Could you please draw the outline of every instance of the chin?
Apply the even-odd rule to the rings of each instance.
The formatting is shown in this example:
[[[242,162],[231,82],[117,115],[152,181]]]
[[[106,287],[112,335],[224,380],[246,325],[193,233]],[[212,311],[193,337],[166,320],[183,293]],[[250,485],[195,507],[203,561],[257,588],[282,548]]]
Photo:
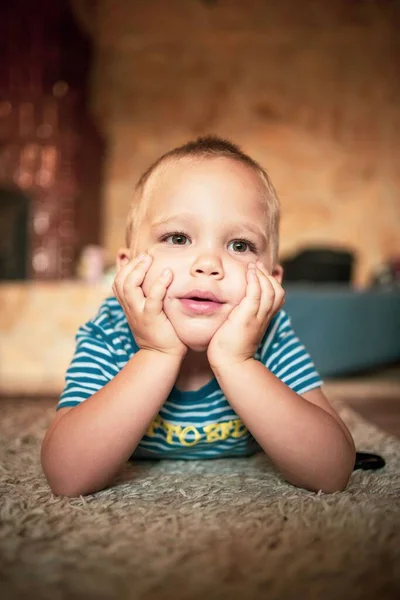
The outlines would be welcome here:
[[[221,324],[219,321],[217,322],[213,319],[194,319],[182,318],[182,314],[175,314],[171,311],[165,311],[168,318],[169,318],[180,340],[190,349],[195,352],[204,352],[208,349],[209,344],[215,333]]]
[[[191,350],[195,352],[205,352],[207,349],[212,338],[214,334],[214,328],[204,331],[204,328],[199,329],[195,328],[192,330],[189,328],[185,328],[175,327],[176,332],[181,341]]]
[[[207,349],[212,338],[212,336],[204,336],[198,337],[200,336],[188,335],[187,331],[186,334],[182,331],[181,335],[177,332],[182,342],[191,350],[195,352],[205,352]]]
[[[201,343],[196,342],[184,341],[185,345],[191,350],[194,352],[202,353],[200,352],[206,352],[209,344],[209,341],[207,344]]]

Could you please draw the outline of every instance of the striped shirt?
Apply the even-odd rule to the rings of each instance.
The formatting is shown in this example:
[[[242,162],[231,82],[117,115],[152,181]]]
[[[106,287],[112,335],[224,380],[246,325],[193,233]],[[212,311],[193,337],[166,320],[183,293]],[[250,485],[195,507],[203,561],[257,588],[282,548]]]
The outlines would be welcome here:
[[[137,458],[147,458],[198,459],[248,456],[260,451],[260,447],[233,410],[220,388],[215,377],[199,390],[183,392],[174,387],[132,455]],[[109,382],[139,349],[134,339],[122,308],[115,297],[110,297],[103,302],[96,317],[88,322],[77,331],[75,353],[66,374],[66,384],[56,408],[75,406],[84,401]],[[306,350],[294,333],[288,315],[281,309],[272,319],[254,357],[265,365],[270,371],[295,392],[302,394],[323,384]]]

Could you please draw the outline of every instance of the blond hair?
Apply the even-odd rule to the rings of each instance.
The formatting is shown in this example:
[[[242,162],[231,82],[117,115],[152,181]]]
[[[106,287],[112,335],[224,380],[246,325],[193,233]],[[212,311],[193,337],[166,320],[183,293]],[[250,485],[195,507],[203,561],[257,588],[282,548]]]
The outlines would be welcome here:
[[[279,248],[279,230],[280,212],[279,199],[266,171],[254,160],[246,154],[236,145],[229,141],[216,136],[204,136],[171,150],[164,154],[148,168],[139,180],[134,190],[134,195],[127,221],[126,234],[126,246],[131,247],[134,232],[137,228],[146,210],[146,204],[143,200],[147,190],[148,193],[149,182],[153,175],[168,161],[174,160],[175,163],[184,158],[203,159],[228,158],[242,164],[254,170],[258,175],[266,192],[264,199],[266,211],[267,233],[270,243],[271,256],[273,264],[277,263]]]

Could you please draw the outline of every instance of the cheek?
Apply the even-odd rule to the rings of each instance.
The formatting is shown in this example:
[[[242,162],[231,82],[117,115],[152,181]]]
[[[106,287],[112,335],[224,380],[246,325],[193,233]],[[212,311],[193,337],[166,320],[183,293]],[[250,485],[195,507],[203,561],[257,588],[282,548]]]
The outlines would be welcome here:
[[[244,297],[246,293],[246,289],[247,285],[246,277],[247,265],[236,270],[232,277],[230,289],[231,297],[232,304],[237,305]]]

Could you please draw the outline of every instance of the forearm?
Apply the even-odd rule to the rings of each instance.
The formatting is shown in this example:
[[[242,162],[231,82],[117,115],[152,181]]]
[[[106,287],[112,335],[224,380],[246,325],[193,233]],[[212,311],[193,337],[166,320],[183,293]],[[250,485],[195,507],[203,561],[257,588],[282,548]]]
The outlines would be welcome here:
[[[220,367],[215,373],[220,386],[231,405],[250,432],[287,480],[294,485],[315,491],[322,490],[328,494],[345,488],[354,466],[355,451],[339,424],[331,414],[301,397],[277,378],[261,363],[252,358],[239,365]]]
[[[109,485],[117,473],[133,452],[168,396],[175,382],[181,363],[181,358],[140,349],[113,379],[91,397],[67,412],[45,438],[42,447],[42,466],[49,483],[54,493],[71,496],[83,495],[97,491]]]

